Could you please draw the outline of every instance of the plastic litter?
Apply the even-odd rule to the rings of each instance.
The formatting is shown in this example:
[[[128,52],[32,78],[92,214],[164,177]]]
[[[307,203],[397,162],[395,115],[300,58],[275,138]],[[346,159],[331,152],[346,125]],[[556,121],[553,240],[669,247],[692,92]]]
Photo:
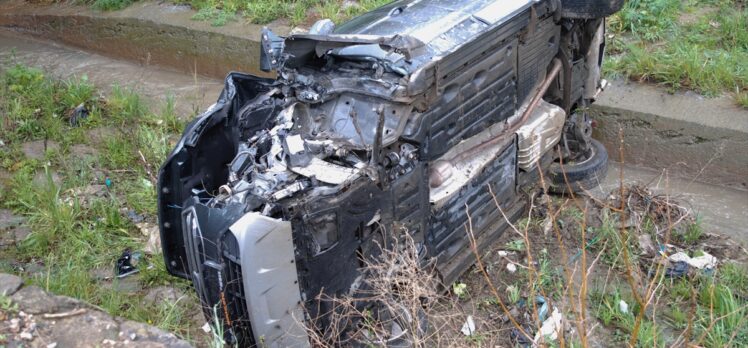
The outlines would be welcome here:
[[[715,257],[705,252],[701,255],[697,257],[690,257],[684,252],[679,252],[670,256],[669,260],[673,262],[685,262],[690,266],[699,269],[712,269],[716,267],[718,263],[718,259]]]
[[[649,234],[643,234],[638,237],[638,240],[639,246],[643,253],[647,255],[654,255],[657,251],[653,242]]]
[[[515,344],[520,347],[530,347],[534,344],[532,338],[528,336],[523,334],[520,330],[515,327],[511,329],[510,333],[510,337]],[[532,331],[530,327],[526,325],[523,325],[523,330],[527,333]]]
[[[629,306],[628,305],[624,300],[620,300],[619,303],[619,309],[622,313],[627,314],[628,314],[629,310]]]
[[[508,263],[506,267],[509,272],[511,273],[515,273],[517,269],[517,266],[513,263]]]
[[[129,220],[135,224],[143,222],[145,218],[142,214],[138,214],[138,213],[131,209],[126,210],[126,214]]]
[[[140,258],[140,253],[133,253],[128,249],[123,252],[121,256],[117,261],[117,278],[123,278],[139,272],[133,263],[133,261],[137,262]]]
[[[462,326],[461,331],[464,335],[469,336],[473,335],[474,334],[476,329],[474,321],[472,316],[468,315],[466,321]]]
[[[69,115],[69,123],[72,127],[76,127],[80,125],[80,121],[84,120],[89,116],[89,112],[84,103],[82,103],[71,111]]]
[[[689,267],[688,263],[681,261],[672,263],[665,271],[665,276],[668,277],[675,278],[684,276],[688,273]]]
[[[558,339],[558,334],[562,329],[562,324],[563,316],[555,307],[552,313],[549,318],[544,321],[540,329],[536,334],[535,338],[535,342],[540,342],[541,338],[543,337],[547,339],[554,340]]]
[[[206,333],[210,333],[212,330],[211,326],[207,322],[200,328]]]
[[[548,311],[548,305],[545,298],[542,296],[538,295],[536,298],[536,304],[539,305],[538,313],[538,317],[540,321],[544,321],[547,315]]]

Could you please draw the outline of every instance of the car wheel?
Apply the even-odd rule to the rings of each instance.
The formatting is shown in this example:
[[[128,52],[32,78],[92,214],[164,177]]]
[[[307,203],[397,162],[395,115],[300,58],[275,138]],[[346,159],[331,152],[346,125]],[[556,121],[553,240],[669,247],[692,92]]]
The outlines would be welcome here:
[[[590,19],[606,17],[611,15],[620,10],[624,4],[624,0],[600,0],[596,1],[584,0],[562,0],[561,16],[568,18],[575,18]]]
[[[595,139],[591,139],[588,153],[580,161],[565,163],[562,164],[557,162],[552,164],[549,169],[550,191],[556,193],[567,193],[571,191],[576,193],[591,189],[597,186],[606,177],[608,166],[608,156],[607,151],[603,145]]]

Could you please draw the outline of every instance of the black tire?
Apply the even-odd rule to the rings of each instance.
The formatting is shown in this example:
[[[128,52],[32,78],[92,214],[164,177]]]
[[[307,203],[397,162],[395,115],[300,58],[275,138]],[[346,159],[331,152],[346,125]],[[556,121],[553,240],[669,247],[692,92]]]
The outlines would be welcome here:
[[[609,16],[620,10],[624,4],[624,0],[561,0],[562,5],[561,16],[568,18],[595,19]]]
[[[567,193],[571,191],[578,193],[595,188],[604,180],[608,169],[608,153],[604,146],[597,140],[591,138],[590,143],[590,154],[584,161],[576,163],[564,163],[563,166],[559,163],[553,163],[549,169],[550,191],[556,193]]]

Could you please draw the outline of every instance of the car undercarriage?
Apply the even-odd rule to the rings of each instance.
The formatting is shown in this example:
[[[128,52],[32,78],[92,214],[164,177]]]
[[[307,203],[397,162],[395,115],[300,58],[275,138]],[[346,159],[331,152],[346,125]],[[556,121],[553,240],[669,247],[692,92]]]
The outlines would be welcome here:
[[[262,31],[263,68],[277,72],[275,80],[231,72],[217,102],[192,122],[159,173],[159,217],[164,255],[169,273],[192,280],[209,317],[218,316],[226,328],[228,340],[246,346],[309,346],[303,325],[311,318],[323,318],[332,309],[317,295],[342,296],[366,285],[362,265],[376,258],[381,247],[396,248],[397,234],[407,234],[415,243],[420,261],[434,266],[442,284],[452,284],[475,260],[464,229],[469,215],[477,244],[483,250],[528,209],[527,189],[538,185],[541,174],[560,192],[583,189],[607,170],[605,149],[590,138],[592,122],[584,111],[603,87],[599,77],[604,48],[604,17],[619,9],[622,1],[414,1],[395,2],[336,27],[329,23],[317,23],[309,33],[280,38],[268,30]],[[559,163],[567,162],[566,173],[559,174]]]

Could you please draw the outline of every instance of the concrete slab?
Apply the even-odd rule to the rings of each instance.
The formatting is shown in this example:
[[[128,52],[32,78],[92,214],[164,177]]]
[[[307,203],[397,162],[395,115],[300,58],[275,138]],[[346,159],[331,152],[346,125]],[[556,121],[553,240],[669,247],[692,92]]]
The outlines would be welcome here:
[[[620,134],[624,135],[623,158],[626,163],[656,169],[669,169],[671,175],[693,178],[715,184],[748,190],[748,110],[738,108],[730,98],[706,98],[691,92],[671,94],[655,86],[615,81],[591,108],[591,112],[598,125],[593,136],[604,143],[612,159],[621,160]]]
[[[169,94],[174,94],[178,116],[188,118],[202,111],[216,101],[223,86],[222,80],[190,75],[151,65],[144,65],[85,52],[60,44],[35,39],[9,31],[0,29],[0,67],[10,64],[21,63],[40,68],[57,77],[65,79],[75,76],[85,76],[104,92],[110,91],[114,85],[133,88],[156,108],[160,108]]]
[[[167,2],[139,1],[121,11],[96,11],[87,6],[74,5],[75,2],[57,2],[35,3],[22,0],[5,0],[0,3],[0,27],[69,45],[108,56],[137,62],[147,65],[153,64],[173,68],[183,72],[222,79],[229,71],[241,71],[259,74],[259,37],[262,26],[248,24],[244,21],[229,22],[225,26],[214,27],[208,22],[191,20],[196,12],[187,6],[178,6]],[[291,29],[280,21],[267,25],[276,32],[286,34]]]

